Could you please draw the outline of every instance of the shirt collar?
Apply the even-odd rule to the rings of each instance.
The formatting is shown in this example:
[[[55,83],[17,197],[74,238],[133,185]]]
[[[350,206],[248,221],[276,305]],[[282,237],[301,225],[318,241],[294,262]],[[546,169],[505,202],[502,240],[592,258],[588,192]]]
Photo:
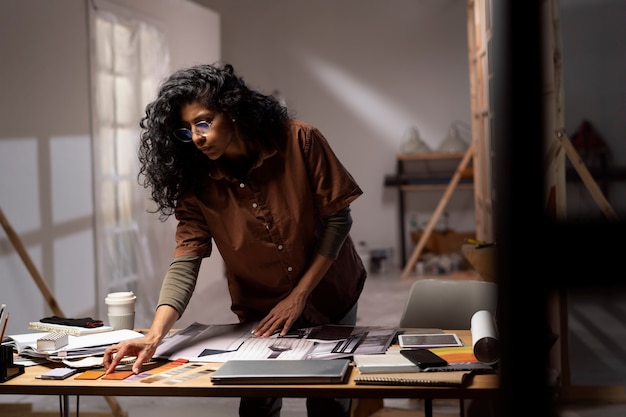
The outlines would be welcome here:
[[[259,167],[263,164],[265,160],[277,154],[278,150],[275,148],[268,149],[262,148],[258,159],[255,164],[251,167],[251,171]],[[225,178],[227,179],[231,178],[221,168],[219,164],[215,163],[210,163],[209,176],[216,180],[220,180]]]

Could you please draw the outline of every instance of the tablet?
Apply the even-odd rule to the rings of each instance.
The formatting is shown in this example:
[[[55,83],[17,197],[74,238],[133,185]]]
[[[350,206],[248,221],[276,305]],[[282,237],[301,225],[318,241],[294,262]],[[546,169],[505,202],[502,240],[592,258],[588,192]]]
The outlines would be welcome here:
[[[459,347],[463,345],[457,335],[452,333],[440,333],[438,334],[402,334],[398,335],[398,341],[401,348],[423,348],[446,347]]]

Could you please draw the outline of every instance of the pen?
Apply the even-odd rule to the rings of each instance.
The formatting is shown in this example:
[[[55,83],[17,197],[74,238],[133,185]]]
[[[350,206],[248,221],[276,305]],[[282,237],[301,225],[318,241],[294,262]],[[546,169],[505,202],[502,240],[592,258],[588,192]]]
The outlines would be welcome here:
[[[486,244],[487,243],[483,241],[479,241],[471,238],[465,238],[466,242],[470,244],[481,246]]]
[[[496,245],[494,241],[494,243],[489,243],[482,241],[477,240],[470,238],[466,238],[465,241],[470,244],[476,245],[476,249],[478,249],[486,247],[491,247]]]

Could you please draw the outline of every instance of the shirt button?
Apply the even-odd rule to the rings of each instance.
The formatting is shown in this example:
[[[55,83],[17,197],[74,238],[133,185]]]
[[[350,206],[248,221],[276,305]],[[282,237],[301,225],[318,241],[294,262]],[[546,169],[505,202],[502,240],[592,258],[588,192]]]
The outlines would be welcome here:
[[[291,267],[289,267],[287,268],[288,272],[292,272],[293,268]]]
[[[282,252],[283,248],[283,245],[279,244],[278,246],[278,250],[281,250]]]
[[[257,208],[258,206],[258,204],[257,203],[253,203],[252,206],[253,208]]]
[[[241,183],[239,184],[240,188],[244,188],[245,186],[245,184],[243,183]]]

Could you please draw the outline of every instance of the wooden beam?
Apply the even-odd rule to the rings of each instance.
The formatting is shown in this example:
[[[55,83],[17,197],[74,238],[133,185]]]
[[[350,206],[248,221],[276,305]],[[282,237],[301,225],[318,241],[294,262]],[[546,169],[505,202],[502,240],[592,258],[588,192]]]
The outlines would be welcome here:
[[[619,220],[615,212],[591,174],[585,165],[582,159],[576,150],[563,129],[556,131],[557,140],[558,139],[561,145],[565,150],[566,154],[592,196],[594,200],[604,214],[609,220],[615,221]]]
[[[0,222],[11,242],[18,253],[52,311],[54,315],[61,317],[66,317],[52,293],[31,259],[21,240],[5,216],[0,207]],[[123,410],[117,401],[115,397],[105,396],[105,399],[109,405],[113,413],[114,417],[127,417],[128,413]]]
[[[34,264],[16,232],[13,229],[0,207],[0,222],[4,230],[12,244],[18,253],[23,262],[39,289],[54,315],[61,317],[65,317],[58,303]]]
[[[439,202],[437,207],[431,217],[414,250],[411,257],[405,266],[400,278],[405,279],[407,278],[417,262],[421,253],[425,246],[436,224],[458,183],[464,171],[471,160],[474,153],[475,143],[476,142],[472,141],[465,153],[445,190],[443,195]]]

